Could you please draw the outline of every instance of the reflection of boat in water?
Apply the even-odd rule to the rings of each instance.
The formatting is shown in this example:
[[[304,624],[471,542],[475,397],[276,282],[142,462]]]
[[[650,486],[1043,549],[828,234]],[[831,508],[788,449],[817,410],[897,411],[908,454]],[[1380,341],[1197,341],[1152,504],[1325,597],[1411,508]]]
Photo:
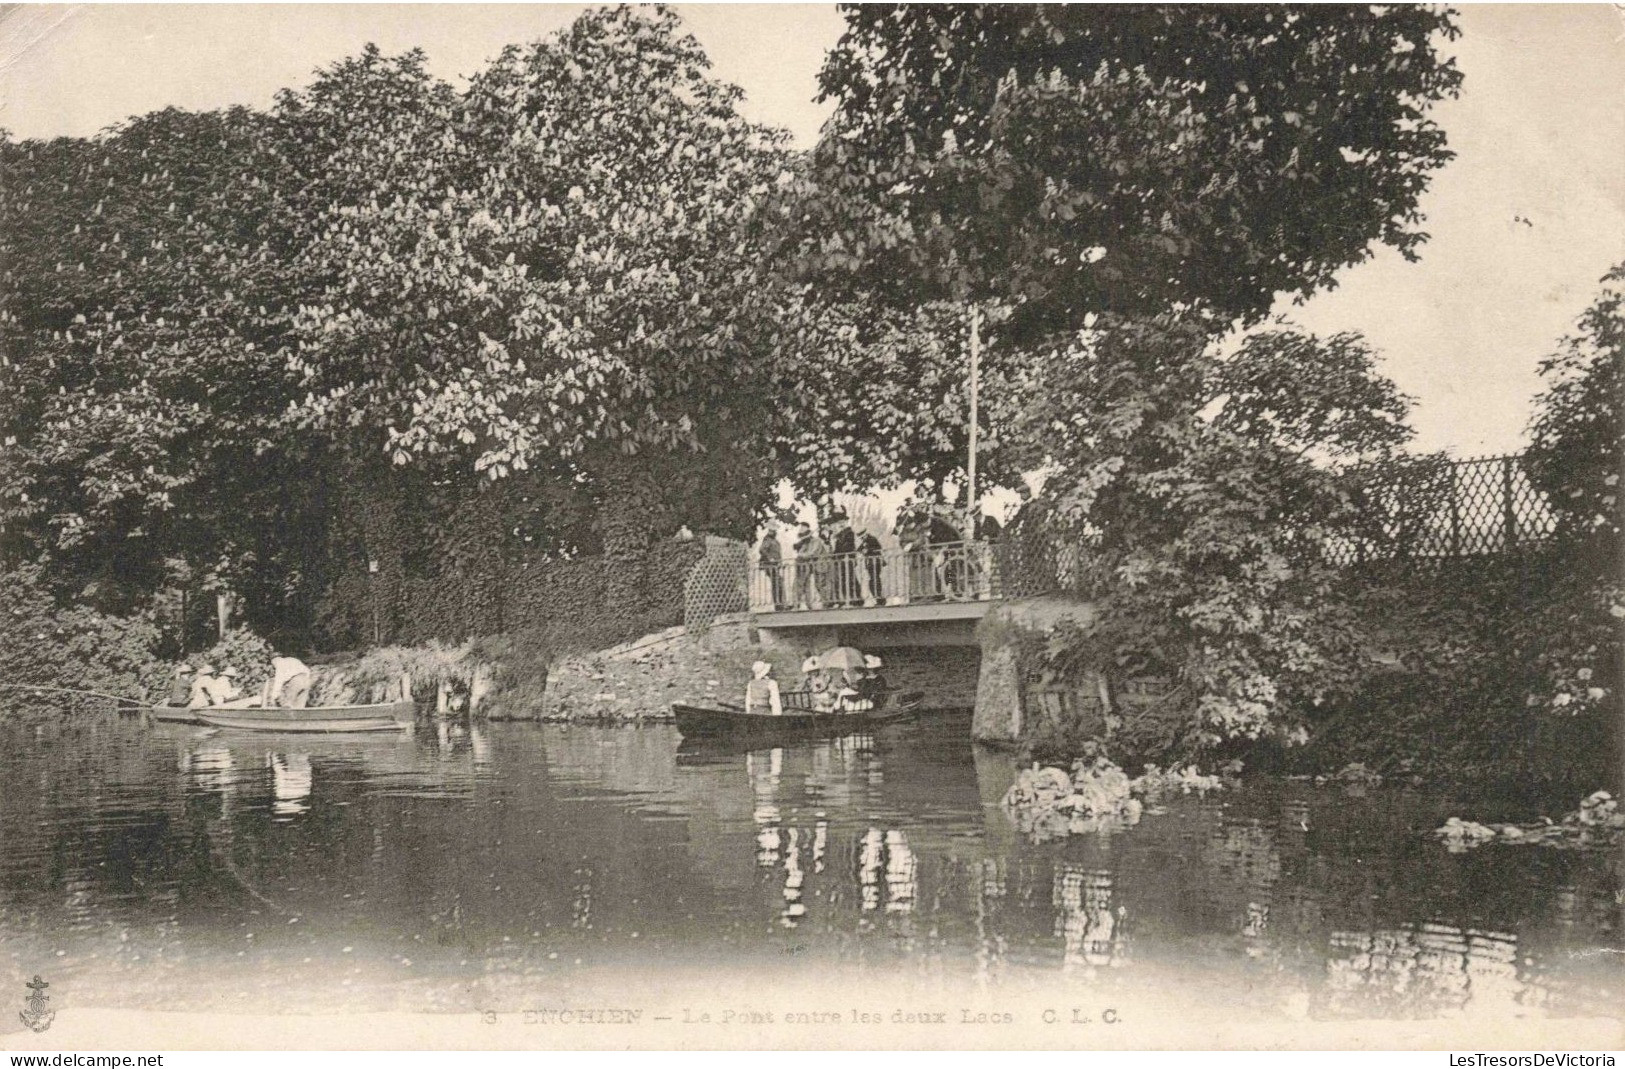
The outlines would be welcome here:
[[[267,763],[271,771],[273,792],[272,811],[274,815],[290,817],[305,812],[310,808],[309,800],[313,785],[313,774],[310,754],[301,752],[293,752],[288,754],[274,753],[267,755]]]
[[[294,709],[265,707],[233,708],[212,707],[188,710],[198,721],[214,727],[281,732],[345,732],[401,730],[412,725],[415,714],[415,704],[407,699],[393,702],[375,704],[311,707]]]
[[[781,715],[747,712],[742,706],[729,703],[701,703],[673,702],[672,708],[677,728],[686,743],[696,740],[747,741],[756,745],[865,732],[877,726],[910,718],[917,714],[923,695],[919,692],[900,693],[891,692],[874,709],[831,711],[795,706],[787,700]]]

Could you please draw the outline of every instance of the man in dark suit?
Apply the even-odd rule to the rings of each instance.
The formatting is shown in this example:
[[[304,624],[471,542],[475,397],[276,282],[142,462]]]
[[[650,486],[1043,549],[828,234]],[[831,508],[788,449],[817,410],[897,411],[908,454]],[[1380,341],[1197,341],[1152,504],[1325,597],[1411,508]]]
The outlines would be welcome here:
[[[771,593],[773,607],[776,612],[786,608],[785,585],[782,547],[779,540],[777,523],[769,520],[758,553],[758,564],[761,571],[767,578]]]
[[[858,604],[857,587],[857,541],[845,511],[837,511],[825,526],[832,534],[831,547],[835,555],[835,585],[834,600],[837,605],[848,606]]]
[[[879,539],[872,530],[866,530],[859,538],[857,544],[866,572],[867,584],[866,589],[860,591],[864,596],[866,604],[886,604],[886,595],[882,585],[883,561],[883,548]]]

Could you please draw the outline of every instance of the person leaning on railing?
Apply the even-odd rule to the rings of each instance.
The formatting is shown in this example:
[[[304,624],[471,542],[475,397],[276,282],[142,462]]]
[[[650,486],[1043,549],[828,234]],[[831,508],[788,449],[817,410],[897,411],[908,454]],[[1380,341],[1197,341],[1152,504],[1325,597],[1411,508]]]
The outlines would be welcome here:
[[[883,546],[873,530],[865,530],[857,542],[857,548],[863,559],[863,563],[859,575],[863,588],[861,592],[865,604],[886,604],[886,598],[883,588],[882,576],[883,566]]]
[[[794,608],[817,609],[823,607],[823,596],[830,586],[831,561],[828,546],[806,521],[798,524],[794,548],[796,555]]]
[[[758,552],[758,564],[762,572],[768,577],[773,609],[777,611],[786,608],[785,587],[783,571],[783,552],[778,536],[778,524],[771,521],[767,524],[765,533]]]
[[[928,525],[928,546],[931,551],[935,584],[934,595],[957,597],[963,596],[967,581],[963,534],[944,516],[936,514],[930,517]]]
[[[831,545],[834,555],[834,604],[841,607],[857,604],[857,540],[846,513],[840,510],[831,517],[826,529],[831,532]]]

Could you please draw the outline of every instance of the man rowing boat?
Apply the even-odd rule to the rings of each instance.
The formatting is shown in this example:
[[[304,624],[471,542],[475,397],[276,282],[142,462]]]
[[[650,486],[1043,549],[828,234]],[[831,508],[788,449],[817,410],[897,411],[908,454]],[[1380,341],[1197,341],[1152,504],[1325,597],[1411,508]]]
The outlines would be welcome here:
[[[265,690],[265,705],[286,708],[306,708],[312,681],[311,671],[304,663],[294,657],[278,656],[272,658],[271,665],[272,674]]]

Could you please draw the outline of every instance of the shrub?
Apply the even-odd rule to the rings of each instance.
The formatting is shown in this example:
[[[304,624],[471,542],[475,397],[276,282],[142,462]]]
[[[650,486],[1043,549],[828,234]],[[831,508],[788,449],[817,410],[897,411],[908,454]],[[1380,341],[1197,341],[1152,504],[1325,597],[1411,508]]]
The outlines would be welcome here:
[[[60,605],[43,586],[37,568],[25,567],[0,573],[0,682],[92,690],[144,700],[161,695],[167,672],[156,653],[162,636],[150,612],[127,616],[108,615],[86,606]],[[16,690],[5,695],[7,707],[20,708],[45,707],[47,699],[18,699]],[[54,701],[52,707],[63,708],[67,703]]]

